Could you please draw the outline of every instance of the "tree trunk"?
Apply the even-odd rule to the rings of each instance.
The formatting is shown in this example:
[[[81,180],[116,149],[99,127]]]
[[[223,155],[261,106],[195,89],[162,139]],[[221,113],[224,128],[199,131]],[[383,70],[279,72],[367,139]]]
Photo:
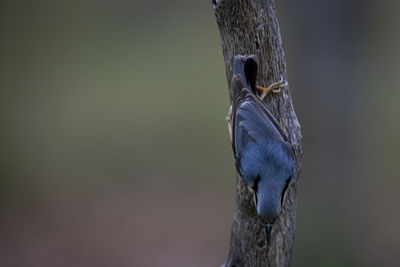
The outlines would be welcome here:
[[[295,152],[297,168],[296,173],[296,180],[289,188],[281,215],[273,225],[270,244],[267,244],[265,237],[265,224],[258,218],[252,198],[239,175],[237,175],[237,187],[236,208],[233,221],[229,255],[225,266],[289,266],[294,243],[296,216],[297,188],[302,159],[302,140],[301,129],[294,110],[290,96],[289,87],[285,87],[279,94],[270,94],[263,100],[267,107],[276,118],[293,146]],[[255,54],[259,62],[257,84],[265,87],[274,82],[279,81],[280,77],[287,81],[286,64],[279,27],[275,12],[274,0],[212,0],[213,6],[220,33],[230,97],[232,104],[233,90],[231,83],[233,72],[233,60],[235,55]]]

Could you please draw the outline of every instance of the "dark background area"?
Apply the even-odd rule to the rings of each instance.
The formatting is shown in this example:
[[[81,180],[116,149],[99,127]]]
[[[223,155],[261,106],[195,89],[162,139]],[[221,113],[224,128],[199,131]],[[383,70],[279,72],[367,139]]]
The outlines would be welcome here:
[[[220,266],[227,257],[231,225],[235,202],[235,170],[225,119],[229,105],[227,85],[219,36],[210,1],[0,1],[0,266]],[[398,163],[400,98],[398,71],[400,67],[400,5],[398,1],[350,1],[306,0],[302,1],[276,1],[277,9],[287,61],[289,82],[295,108],[301,124],[304,138],[304,158],[299,191],[296,239],[292,266],[400,266],[400,167]]]

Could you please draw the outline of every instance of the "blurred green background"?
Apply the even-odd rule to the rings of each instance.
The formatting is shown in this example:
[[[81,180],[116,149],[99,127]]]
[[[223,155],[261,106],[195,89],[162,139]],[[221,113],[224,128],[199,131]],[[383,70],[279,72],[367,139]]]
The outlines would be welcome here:
[[[231,225],[235,202],[235,169],[225,119],[229,105],[227,86],[219,35],[210,1],[0,1],[0,266],[220,266],[227,257]],[[293,266],[400,266],[400,167],[398,163],[400,125],[399,86],[398,71],[400,67],[400,2],[393,0],[378,1],[344,0],[307,0],[303,1],[276,1],[287,60],[289,81],[297,114],[302,125],[304,140],[304,158],[299,191],[297,229]]]

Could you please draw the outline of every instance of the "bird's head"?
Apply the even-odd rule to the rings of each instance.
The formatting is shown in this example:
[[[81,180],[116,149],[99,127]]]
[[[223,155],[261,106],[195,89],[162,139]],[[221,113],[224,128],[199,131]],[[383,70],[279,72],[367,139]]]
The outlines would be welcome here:
[[[240,173],[247,186],[254,197],[254,202],[256,207],[257,213],[264,222],[268,224],[273,224],[282,211],[285,199],[290,183],[294,181],[295,173],[295,159],[292,149],[288,143],[276,140],[262,140],[255,144],[244,153],[241,160],[242,161]],[[264,161],[255,160],[263,157]]]

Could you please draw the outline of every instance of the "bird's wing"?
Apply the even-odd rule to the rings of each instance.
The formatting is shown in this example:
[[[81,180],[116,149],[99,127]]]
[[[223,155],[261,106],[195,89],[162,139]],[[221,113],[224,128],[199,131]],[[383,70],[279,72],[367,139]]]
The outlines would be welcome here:
[[[238,95],[237,101],[234,106],[233,131],[233,148],[237,157],[243,152],[250,141],[257,143],[258,140],[273,140],[287,142],[287,140],[275,118],[273,116],[266,108],[262,102],[247,88],[242,88],[240,95]],[[236,85],[240,85],[238,82]]]

